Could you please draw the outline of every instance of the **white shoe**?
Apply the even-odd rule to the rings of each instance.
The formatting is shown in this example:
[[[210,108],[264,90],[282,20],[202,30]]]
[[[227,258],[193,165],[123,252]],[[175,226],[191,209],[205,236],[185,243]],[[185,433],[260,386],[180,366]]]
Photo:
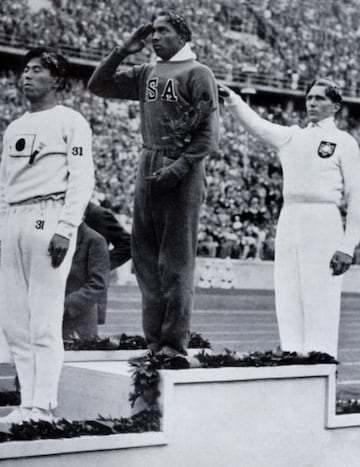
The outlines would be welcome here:
[[[50,410],[45,410],[38,408],[33,408],[30,413],[29,418],[30,420],[35,422],[44,421],[51,422],[55,421],[53,414]]]
[[[30,421],[30,415],[32,411],[30,408],[24,408],[20,407],[18,408],[17,408],[7,415],[3,417],[0,417],[0,424],[20,424],[26,421]]]

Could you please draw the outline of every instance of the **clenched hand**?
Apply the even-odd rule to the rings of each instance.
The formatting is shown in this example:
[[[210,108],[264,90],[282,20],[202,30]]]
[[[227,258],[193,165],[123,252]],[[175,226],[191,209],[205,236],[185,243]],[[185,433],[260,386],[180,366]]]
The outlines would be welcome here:
[[[51,261],[52,267],[56,268],[60,266],[63,261],[68,250],[70,241],[69,239],[58,234],[54,234],[49,244],[48,252],[51,257]]]

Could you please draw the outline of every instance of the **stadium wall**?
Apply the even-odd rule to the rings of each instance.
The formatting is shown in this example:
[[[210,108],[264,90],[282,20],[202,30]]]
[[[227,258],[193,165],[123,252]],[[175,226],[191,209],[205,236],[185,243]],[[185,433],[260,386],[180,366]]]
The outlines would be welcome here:
[[[241,289],[245,289],[274,290],[274,265],[272,261],[242,260],[197,257],[195,277],[195,283],[197,287],[206,288]],[[343,286],[343,292],[348,293],[360,293],[360,265],[353,265],[348,272],[344,275]],[[112,282],[118,285],[136,285],[135,275],[131,271],[131,262],[129,262],[117,270]]]

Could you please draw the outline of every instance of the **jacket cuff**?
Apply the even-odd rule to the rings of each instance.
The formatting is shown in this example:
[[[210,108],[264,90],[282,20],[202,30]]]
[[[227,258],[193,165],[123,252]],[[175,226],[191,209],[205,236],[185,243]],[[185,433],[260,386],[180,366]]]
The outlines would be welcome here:
[[[351,245],[345,243],[341,243],[338,248],[338,251],[342,251],[341,252],[346,254],[352,257],[353,257],[356,244],[355,246],[351,246]]]
[[[169,168],[177,177],[179,179],[183,178],[188,172],[190,168],[190,164],[182,157],[180,157],[180,158],[170,165]]]
[[[69,239],[71,239],[75,236],[77,231],[77,227],[67,223],[61,220],[58,224],[57,228],[55,233]]]

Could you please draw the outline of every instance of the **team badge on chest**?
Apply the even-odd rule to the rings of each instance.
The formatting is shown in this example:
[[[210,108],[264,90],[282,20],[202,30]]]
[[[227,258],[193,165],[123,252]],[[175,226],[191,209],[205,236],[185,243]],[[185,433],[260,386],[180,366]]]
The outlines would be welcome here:
[[[19,134],[14,136],[10,144],[10,157],[30,157],[34,149],[35,140],[36,136],[35,134]]]
[[[322,158],[327,158],[331,157],[334,153],[335,151],[336,145],[337,144],[326,141],[321,141],[321,142],[318,148],[318,155]]]

